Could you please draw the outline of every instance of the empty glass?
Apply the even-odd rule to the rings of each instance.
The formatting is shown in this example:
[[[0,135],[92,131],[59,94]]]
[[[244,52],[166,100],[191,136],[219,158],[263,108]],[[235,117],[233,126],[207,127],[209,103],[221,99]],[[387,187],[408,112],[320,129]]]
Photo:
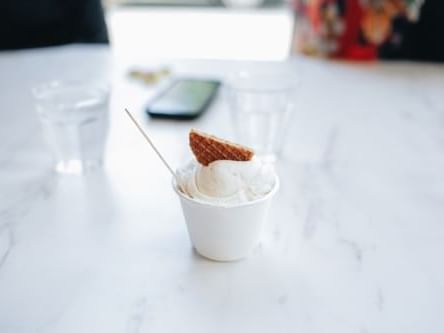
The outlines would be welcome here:
[[[36,108],[41,121],[44,136],[53,154],[55,161],[55,170],[60,173],[69,174],[80,174],[86,171],[100,167],[102,163],[108,125],[108,108],[109,94],[107,85],[95,83],[74,81],[66,82],[54,81],[32,89],[36,102]]]
[[[227,80],[227,87],[228,103],[231,110],[237,141],[254,149],[256,153],[266,159],[273,161],[279,156],[282,150],[290,113],[293,108],[293,98],[297,81],[290,79],[291,73],[286,75],[274,73],[255,73],[241,72],[232,76]]]

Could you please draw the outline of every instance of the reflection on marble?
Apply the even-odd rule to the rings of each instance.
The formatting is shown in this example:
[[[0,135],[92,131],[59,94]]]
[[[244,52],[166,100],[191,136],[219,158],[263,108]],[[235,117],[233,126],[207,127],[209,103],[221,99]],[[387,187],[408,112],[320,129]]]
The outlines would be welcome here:
[[[13,236],[11,229],[11,227],[6,223],[1,226],[0,231],[0,240],[1,238],[0,244],[2,245],[2,249],[0,249],[0,270],[2,266],[3,266],[7,259],[11,251],[13,244],[14,241]]]
[[[81,177],[58,177],[50,171],[51,161],[40,134],[29,91],[33,84],[61,75],[65,77],[96,71],[107,74],[109,55],[106,48],[73,46],[53,49],[0,54],[0,71],[9,75],[0,76],[3,109],[0,115],[0,332],[111,332],[359,332],[443,332],[442,310],[444,306],[444,270],[441,264],[444,251],[444,96],[444,68],[436,65],[412,64],[348,64],[296,58],[284,64],[201,61],[175,61],[171,65],[177,73],[221,76],[235,69],[282,66],[303,78],[283,157],[277,166],[283,183],[272,208],[263,241],[248,260],[223,264],[204,260],[191,249],[177,198],[170,188],[170,176],[124,116],[123,107],[130,108],[149,131],[173,166],[180,164],[189,153],[184,137],[191,126],[228,136],[232,135],[228,110],[221,97],[204,116],[192,123],[156,121],[144,118],[143,105],[154,90],[128,81],[124,71],[135,62],[144,65],[156,64],[155,60],[114,58],[111,125],[106,164],[102,171]]]

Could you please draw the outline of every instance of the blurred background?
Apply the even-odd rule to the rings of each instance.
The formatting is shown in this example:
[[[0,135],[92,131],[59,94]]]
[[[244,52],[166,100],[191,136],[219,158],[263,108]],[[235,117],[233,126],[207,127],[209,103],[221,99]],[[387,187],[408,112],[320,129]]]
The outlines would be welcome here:
[[[146,56],[157,57],[203,58],[246,60],[281,60],[286,58],[290,50],[293,20],[289,4],[281,0],[228,0],[224,2],[217,0],[109,0],[104,4],[106,9],[111,42],[119,52],[133,49],[146,49]],[[145,48],[140,47],[142,43],[146,44]]]
[[[284,59],[289,53],[293,23],[292,14],[288,3],[278,0],[203,0],[107,0],[102,3],[109,39],[115,51],[122,52],[138,52],[140,56],[157,57],[234,59],[277,60]],[[19,0],[5,0],[2,6],[0,28],[10,33],[0,36],[0,49],[15,49],[84,42],[107,42],[106,32],[100,6],[100,0],[60,1],[46,0],[31,2]]]
[[[136,52],[146,57],[200,58],[247,60],[282,60],[295,51],[314,56],[358,60],[373,60],[378,58],[444,61],[444,48],[438,36],[444,32],[443,21],[444,4],[438,0],[237,0],[104,0],[68,0],[64,1],[44,0],[30,2],[22,0],[4,0],[0,14],[2,31],[9,32],[0,36],[0,49],[14,49],[89,42],[111,43],[118,52]]]

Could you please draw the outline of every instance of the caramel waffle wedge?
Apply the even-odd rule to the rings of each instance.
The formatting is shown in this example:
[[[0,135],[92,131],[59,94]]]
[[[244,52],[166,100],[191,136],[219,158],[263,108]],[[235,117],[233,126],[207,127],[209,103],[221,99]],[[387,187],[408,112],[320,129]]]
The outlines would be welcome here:
[[[192,151],[199,163],[205,166],[214,161],[221,160],[246,161],[251,160],[254,154],[253,150],[247,147],[227,141],[194,129],[192,129],[189,134],[189,143]]]

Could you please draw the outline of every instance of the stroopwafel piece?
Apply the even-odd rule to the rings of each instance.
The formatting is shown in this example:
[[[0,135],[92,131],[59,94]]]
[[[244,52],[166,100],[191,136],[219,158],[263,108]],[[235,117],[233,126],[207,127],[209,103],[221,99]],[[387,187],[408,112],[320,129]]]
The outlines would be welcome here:
[[[221,160],[246,161],[251,160],[254,154],[253,150],[247,147],[227,141],[194,129],[192,129],[189,134],[189,143],[192,151],[199,163],[205,166],[214,161]]]

